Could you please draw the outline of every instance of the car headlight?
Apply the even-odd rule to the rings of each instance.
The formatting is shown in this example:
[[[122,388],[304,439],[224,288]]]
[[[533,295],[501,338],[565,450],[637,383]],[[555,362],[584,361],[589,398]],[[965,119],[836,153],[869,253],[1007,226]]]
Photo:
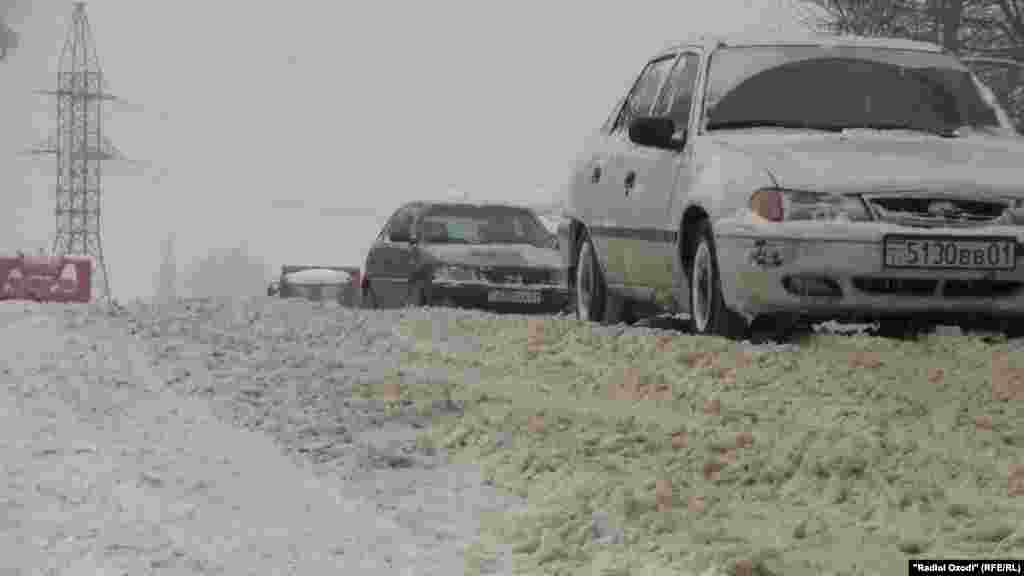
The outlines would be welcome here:
[[[435,281],[448,282],[479,282],[483,280],[479,272],[475,269],[462,266],[441,266],[434,269],[433,277]]]
[[[855,195],[844,195],[773,188],[763,188],[754,192],[750,199],[750,209],[760,217],[773,222],[792,221],[871,221],[871,215],[862,199]]]

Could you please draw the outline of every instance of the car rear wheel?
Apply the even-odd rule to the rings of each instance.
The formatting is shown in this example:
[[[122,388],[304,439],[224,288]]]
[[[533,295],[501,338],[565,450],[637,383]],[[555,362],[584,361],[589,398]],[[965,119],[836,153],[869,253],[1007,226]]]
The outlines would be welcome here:
[[[727,307],[722,296],[719,270],[716,252],[710,224],[706,219],[697,223],[696,238],[689,275],[690,295],[691,328],[694,333],[704,335],[716,335],[737,340],[747,337],[751,325],[744,318]]]

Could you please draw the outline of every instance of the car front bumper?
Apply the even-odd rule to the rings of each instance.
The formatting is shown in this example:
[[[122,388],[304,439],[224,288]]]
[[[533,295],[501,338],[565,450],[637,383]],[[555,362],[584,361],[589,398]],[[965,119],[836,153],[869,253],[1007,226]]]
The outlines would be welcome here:
[[[440,306],[475,308],[500,312],[521,313],[553,313],[567,310],[569,303],[569,293],[565,287],[553,285],[512,285],[466,282],[445,282],[433,281],[428,294],[428,305]]]
[[[749,319],[759,316],[782,313],[825,318],[879,318],[892,315],[921,314],[983,316],[1024,316],[1024,229],[1013,226],[994,226],[967,228],[910,228],[891,224],[798,222],[770,224],[737,219],[718,223],[715,236],[723,296],[728,306]],[[883,262],[883,239],[886,234],[962,237],[1016,237],[1016,270],[996,271],[885,268]],[[808,289],[819,291],[820,295],[807,294]],[[801,286],[795,283],[801,279],[810,279]]]

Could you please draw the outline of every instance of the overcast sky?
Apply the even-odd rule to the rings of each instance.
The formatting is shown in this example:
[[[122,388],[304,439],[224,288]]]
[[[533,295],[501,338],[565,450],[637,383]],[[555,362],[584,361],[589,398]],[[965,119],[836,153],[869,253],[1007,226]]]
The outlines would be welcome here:
[[[103,242],[114,294],[121,300],[152,296],[162,240],[169,230],[177,230],[179,265],[216,247],[233,246],[243,239],[275,269],[284,264],[359,265],[384,219],[404,200],[443,197],[453,188],[479,198],[543,202],[559,191],[582,139],[602,122],[649,55],[669,42],[698,32],[802,27],[787,0],[632,0],[626,3],[579,0],[495,2],[462,0],[342,2],[295,0],[286,3],[233,0],[93,0],[86,5],[108,89],[126,102],[107,106],[104,131],[127,157],[145,164],[104,164]],[[16,153],[54,132],[54,101],[31,90],[52,89],[72,10],[72,2],[1,0],[21,44],[0,67],[0,183],[3,193],[1,252],[51,245],[54,229],[54,157],[17,157]]]

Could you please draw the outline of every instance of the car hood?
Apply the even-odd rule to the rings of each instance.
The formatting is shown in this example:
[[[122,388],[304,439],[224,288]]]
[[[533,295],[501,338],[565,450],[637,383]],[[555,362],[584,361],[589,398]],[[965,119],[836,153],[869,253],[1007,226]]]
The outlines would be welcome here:
[[[836,133],[807,133],[787,134],[765,131],[756,133],[735,133],[714,136],[713,140],[719,145],[745,155],[770,174],[779,186],[787,188],[841,192],[900,190],[919,190],[961,192],[967,187],[974,193],[1024,197],[1024,139],[975,135],[953,138],[942,138],[924,134],[871,131]]]
[[[426,244],[421,246],[423,252],[440,263],[470,266],[522,267],[556,269],[560,267],[559,253],[551,249],[522,244],[498,244],[476,245],[452,244]]]

